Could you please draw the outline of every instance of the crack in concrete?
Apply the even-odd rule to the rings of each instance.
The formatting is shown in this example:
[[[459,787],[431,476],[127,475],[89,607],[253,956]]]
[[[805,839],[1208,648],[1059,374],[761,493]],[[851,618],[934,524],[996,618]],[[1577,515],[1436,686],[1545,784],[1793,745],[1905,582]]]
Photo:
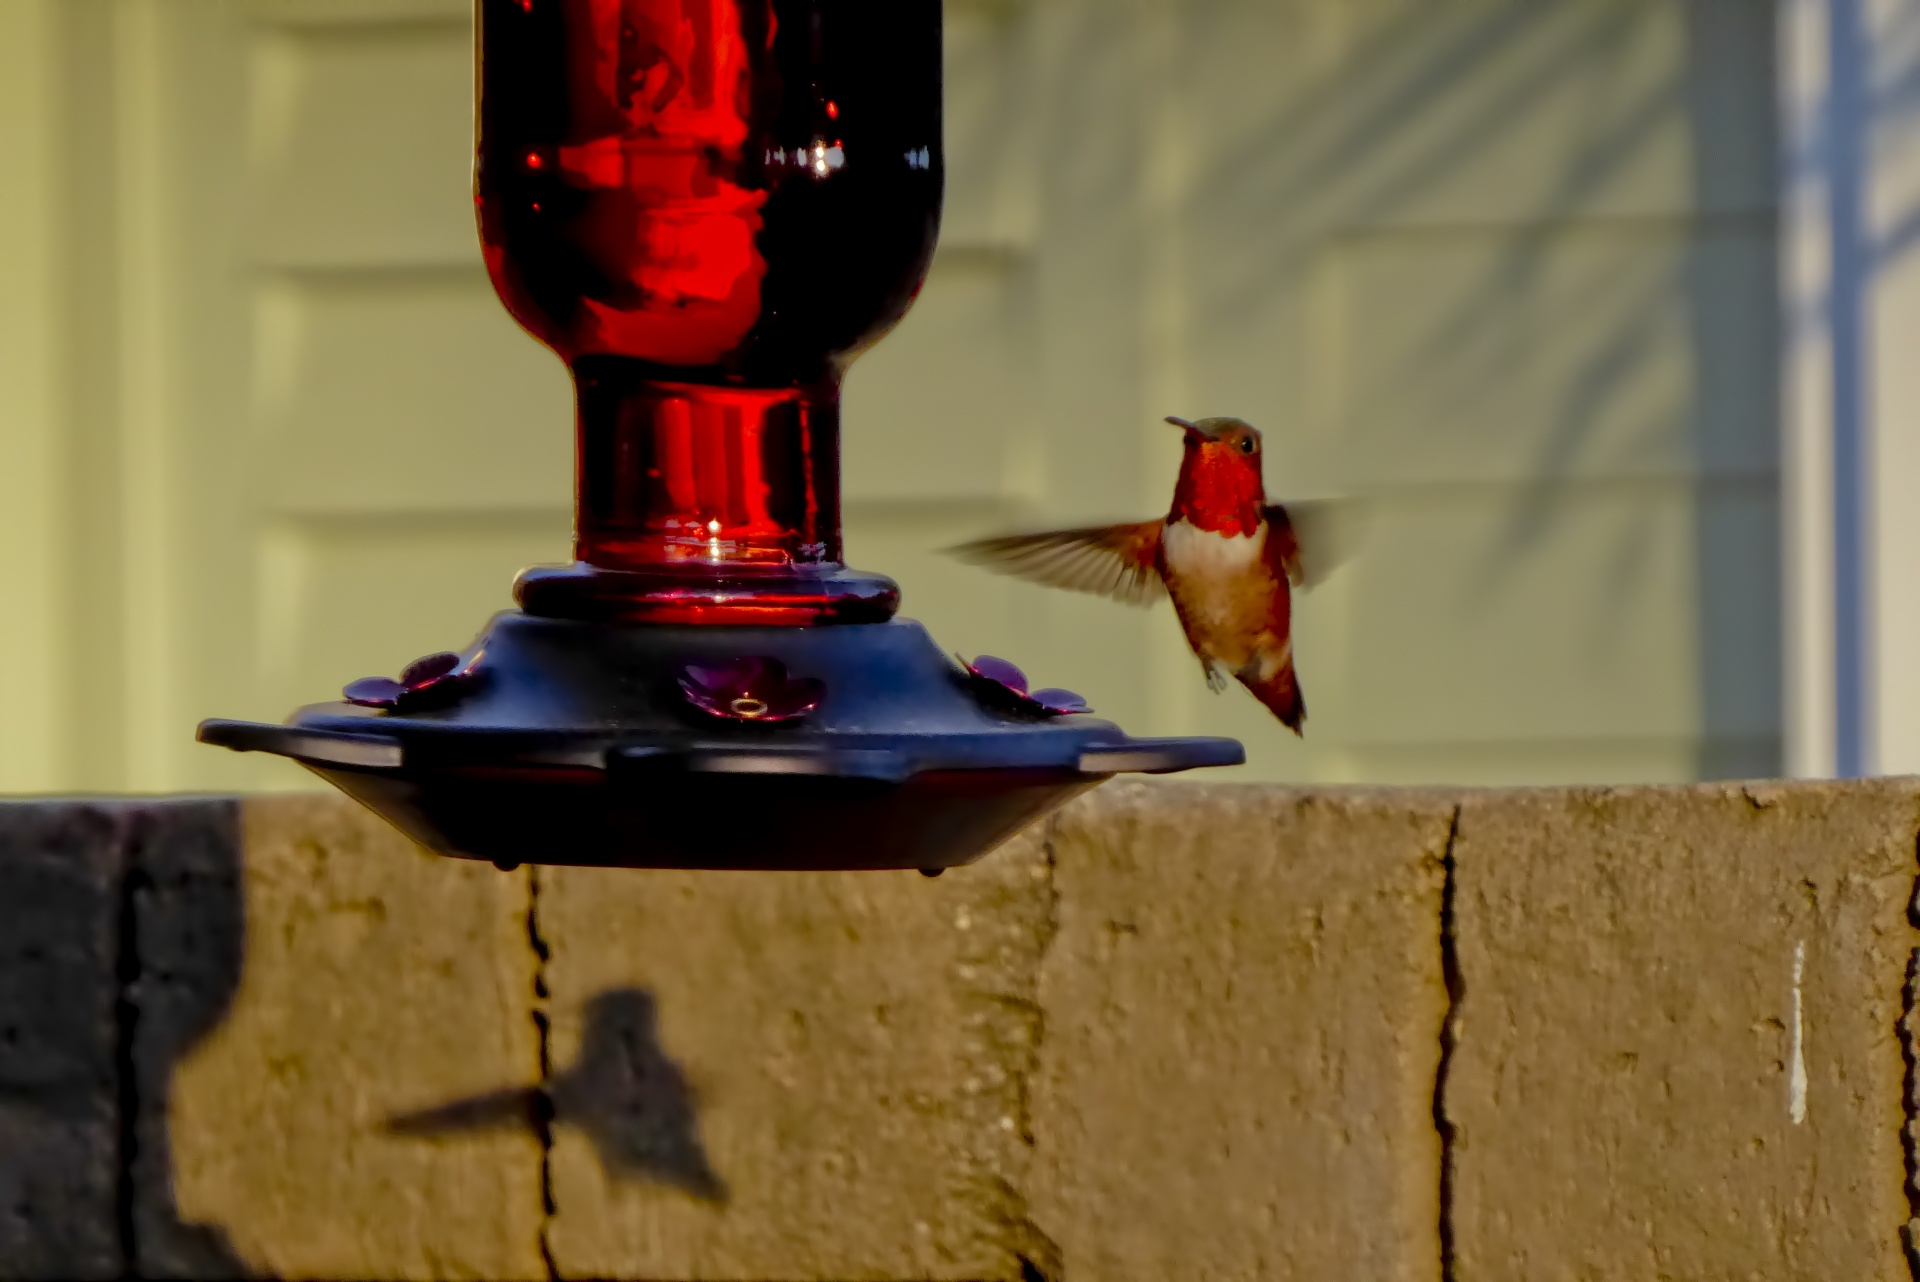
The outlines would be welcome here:
[[[1434,1126],[1441,1142],[1438,1200],[1438,1238],[1441,1282],[1457,1282],[1458,1268],[1454,1205],[1456,1193],[1458,1128],[1447,1112],[1447,1091],[1454,1061],[1459,1045],[1465,983],[1458,952],[1457,915],[1457,865],[1455,851],[1462,809],[1454,807],[1442,859],[1443,876],[1440,915],[1440,961],[1447,1002],[1439,1036],[1440,1055],[1436,1070],[1432,1109]]]
[[[1032,1088],[1048,1033],[1046,1005],[1041,1001],[1040,986],[1044,969],[1060,932],[1057,852],[1054,845],[1058,827],[1057,815],[1047,817],[1039,864],[1041,912],[1031,964],[1031,992],[1027,1000],[1031,1032],[1028,1052],[1015,1069],[1019,1132],[1031,1155],[1039,1145],[1033,1122]],[[1063,1282],[1064,1266],[1060,1246],[1035,1222],[1025,1194],[1019,1192],[1016,1203],[1021,1217],[1015,1226],[1020,1282]]]
[[[1910,951],[1902,994],[1901,1013],[1895,1030],[1903,1061],[1903,1118],[1900,1134],[1903,1162],[1904,1186],[1909,1214],[1908,1222],[1901,1226],[1900,1237],[1911,1280],[1920,1282],[1920,1030],[1916,1030],[1916,1007],[1920,1005],[1920,947]],[[1920,876],[1916,880],[1907,913],[1910,925],[1920,929]],[[1920,866],[1920,834],[1916,835],[1915,863]]]
[[[1041,977],[1059,934],[1059,895],[1057,885],[1057,857],[1054,844],[1057,824],[1052,816],[1046,822],[1039,868],[1041,911],[1031,963],[1031,991],[1018,1003],[1031,1028],[1028,1053],[1016,1071],[1020,1134],[1030,1148],[1036,1144],[1032,1116],[1032,1087],[1048,1032],[1047,1012],[1040,998]]]
[[[150,885],[150,877],[135,856],[131,834],[123,828],[116,834],[121,866],[116,913],[114,1032],[114,1065],[117,1111],[115,1192],[114,1208],[121,1277],[132,1278],[140,1275],[136,1203],[136,1165],[139,1154],[140,1096],[136,1055],[139,1014],[138,993],[144,970],[138,932],[141,897]]]
[[[528,865],[524,871],[527,887],[526,931],[529,945],[535,957],[531,1015],[537,1034],[538,1084],[528,1097],[529,1120],[540,1147],[540,1188],[542,1212],[537,1245],[549,1282],[562,1282],[551,1247],[550,1232],[557,1209],[552,1178],[553,1123],[555,1114],[552,1089],[551,1025],[548,1003],[550,994],[545,972],[551,957],[551,947],[542,934],[539,917],[540,878],[538,865]]]
[[[1916,1109],[1920,1104],[1920,1061],[1916,1052],[1915,1019],[1916,995],[1920,988],[1920,948],[1910,952],[1902,994],[1902,1012],[1895,1030],[1903,1061],[1903,1095],[1904,1115],[1900,1133],[1904,1172],[1904,1186],[1910,1218],[1901,1228],[1900,1237],[1911,1277],[1920,1282],[1920,1118],[1916,1118]]]
[[[1036,845],[1002,851],[958,883],[955,925],[964,934],[958,962],[968,1034],[961,1111],[975,1138],[966,1147],[974,1154],[961,1177],[963,1203],[980,1209],[992,1228],[990,1241],[958,1239],[950,1245],[959,1259],[983,1249],[1004,1273],[1028,1282],[1060,1282],[1060,1250],[1033,1220],[1024,1189],[1037,1144],[1033,1121],[1033,1098],[1040,1048],[1046,1036],[1046,1015],[1038,999],[1040,971],[1058,932],[1052,821],[1047,820]]]

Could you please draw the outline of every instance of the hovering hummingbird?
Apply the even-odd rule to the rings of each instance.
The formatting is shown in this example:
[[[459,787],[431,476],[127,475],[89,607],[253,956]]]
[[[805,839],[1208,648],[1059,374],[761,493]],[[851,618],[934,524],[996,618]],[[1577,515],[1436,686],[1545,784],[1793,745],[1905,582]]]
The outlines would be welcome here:
[[[1331,566],[1325,533],[1331,508],[1326,504],[1269,505],[1263,487],[1261,433],[1238,418],[1214,417],[1191,422],[1170,416],[1166,421],[1184,430],[1184,454],[1169,513],[1161,520],[987,538],[950,549],[964,560],[1046,585],[1099,594],[1144,607],[1169,594],[1189,644],[1200,661],[1210,689],[1223,691],[1229,677],[1239,681],[1286,726],[1300,735],[1306,712],[1295,668],[1291,637],[1291,588],[1315,584]]]

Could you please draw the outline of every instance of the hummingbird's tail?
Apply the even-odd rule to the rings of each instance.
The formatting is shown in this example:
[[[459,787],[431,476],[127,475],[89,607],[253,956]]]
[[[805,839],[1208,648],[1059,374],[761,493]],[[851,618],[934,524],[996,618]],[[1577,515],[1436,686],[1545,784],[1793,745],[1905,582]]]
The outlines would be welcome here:
[[[1237,675],[1242,684],[1288,728],[1298,735],[1302,735],[1302,726],[1306,717],[1306,709],[1291,657],[1268,675],[1262,676],[1257,663]]]

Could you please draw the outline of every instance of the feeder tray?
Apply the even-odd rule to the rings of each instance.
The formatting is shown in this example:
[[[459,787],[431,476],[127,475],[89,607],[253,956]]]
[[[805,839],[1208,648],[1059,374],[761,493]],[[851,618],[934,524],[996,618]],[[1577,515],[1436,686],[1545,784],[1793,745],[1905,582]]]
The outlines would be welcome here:
[[[210,720],[200,732],[207,742],[292,756],[435,850],[503,863],[752,868],[944,868],[968,861],[1063,801],[1119,771],[1167,771],[1237,762],[1243,754],[1231,739],[1131,740],[1110,723],[1082,715],[1052,716],[1000,699],[909,621],[813,628],[582,624],[509,612],[498,616],[462,667],[466,687],[452,704],[400,714],[335,702],[302,709],[286,726]],[[775,657],[797,681],[818,682],[826,693],[805,718],[775,723],[715,716],[691,702],[679,680],[687,671]]]
[[[207,720],[203,742],[293,758],[440,853],[495,862],[643,867],[939,870],[975,859],[1029,822],[1111,775],[1240,763],[1241,745],[1225,738],[1144,739],[946,655],[917,623],[895,619],[897,585],[843,566],[839,506],[839,383],[848,362],[902,316],[923,281],[935,241],[942,186],[940,0],[480,0],[477,193],[482,249],[496,290],[518,321],[567,361],[578,393],[575,562],[525,571],[514,586],[520,610],[498,614],[469,650],[423,660],[398,679],[355,682],[344,701],[303,707],[284,724]]]

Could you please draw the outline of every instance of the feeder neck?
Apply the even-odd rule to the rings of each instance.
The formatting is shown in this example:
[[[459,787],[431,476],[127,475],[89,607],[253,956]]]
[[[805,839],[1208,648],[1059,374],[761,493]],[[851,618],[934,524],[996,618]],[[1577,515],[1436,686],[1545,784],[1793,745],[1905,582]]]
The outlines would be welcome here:
[[[572,365],[577,397],[575,565],[527,571],[515,591],[527,611],[548,616],[686,623],[793,624],[884,621],[897,607],[897,587],[882,576],[854,574],[842,565],[839,489],[839,381],[833,374],[778,389],[704,384],[658,378],[656,368],[623,358],[583,357]]]

